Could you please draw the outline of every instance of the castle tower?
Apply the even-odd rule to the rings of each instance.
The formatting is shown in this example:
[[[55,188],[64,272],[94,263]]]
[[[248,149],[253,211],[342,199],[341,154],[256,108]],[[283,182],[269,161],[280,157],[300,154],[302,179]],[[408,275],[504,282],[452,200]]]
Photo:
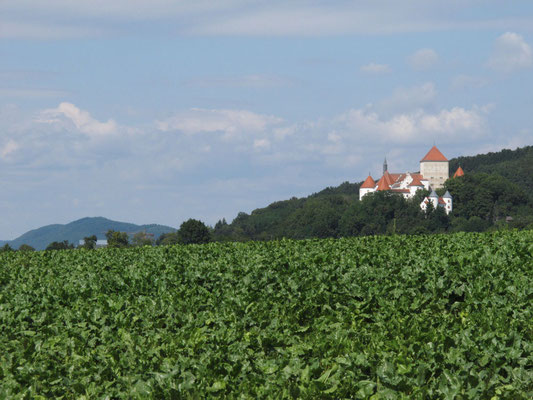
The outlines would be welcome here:
[[[445,182],[449,177],[449,160],[438,150],[436,146],[433,146],[423,159],[420,162],[420,172],[423,177],[428,180],[432,189],[442,188]]]
[[[371,178],[370,173],[366,179],[360,187],[359,191],[360,197],[360,201],[367,193],[375,191],[375,188],[376,184],[372,177]]]
[[[447,214],[449,214],[453,209],[453,199],[449,191],[445,191],[447,192],[442,196],[442,198],[445,204],[444,205],[446,213]]]

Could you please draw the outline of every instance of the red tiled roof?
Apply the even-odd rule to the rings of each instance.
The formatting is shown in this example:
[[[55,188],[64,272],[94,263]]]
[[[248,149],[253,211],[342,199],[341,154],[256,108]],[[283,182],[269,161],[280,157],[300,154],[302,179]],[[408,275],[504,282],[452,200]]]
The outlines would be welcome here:
[[[403,175],[404,174],[396,173],[391,173],[389,174],[393,182],[394,183],[398,181]]]
[[[377,190],[380,191],[388,190],[390,189],[390,185],[391,184],[387,183],[387,179],[386,176],[388,173],[386,172],[380,179],[378,182],[377,186]]]
[[[369,175],[360,187],[361,188],[374,188],[376,184],[372,177]]]
[[[444,198],[440,197],[438,199],[438,203],[441,204],[445,205],[447,203],[442,199]]]
[[[413,179],[409,186],[423,186],[422,182],[421,181],[421,175],[417,174],[412,174]]]
[[[410,190],[408,189],[391,189],[392,192],[405,193],[410,193]]]
[[[460,165],[453,176],[453,178],[460,177],[460,176],[464,176],[464,172],[462,168],[461,169]]]
[[[387,171],[384,172],[382,179],[385,179],[385,182],[390,186],[395,182],[395,178]],[[399,174],[394,174],[397,175]]]
[[[438,150],[436,146],[433,146],[423,159],[422,158],[421,162],[426,161],[448,161],[448,159]]]

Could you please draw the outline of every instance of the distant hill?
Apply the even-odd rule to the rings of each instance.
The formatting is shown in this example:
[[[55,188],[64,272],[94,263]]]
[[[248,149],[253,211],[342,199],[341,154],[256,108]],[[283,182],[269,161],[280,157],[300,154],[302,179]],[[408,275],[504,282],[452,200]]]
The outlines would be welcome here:
[[[27,232],[15,239],[10,241],[0,241],[0,245],[7,243],[13,248],[17,248],[23,244],[27,244],[38,250],[43,250],[52,242],[56,241],[61,242],[66,240],[77,245],[79,241],[88,236],[96,235],[98,239],[105,239],[105,233],[109,230],[122,231],[132,235],[138,232],[145,231],[150,234],[154,235],[155,240],[162,234],[176,231],[176,229],[168,226],[154,224],[144,225],[138,225],[130,223],[114,221],[101,217],[88,217],[66,224],[55,224],[46,226],[33,230]]]

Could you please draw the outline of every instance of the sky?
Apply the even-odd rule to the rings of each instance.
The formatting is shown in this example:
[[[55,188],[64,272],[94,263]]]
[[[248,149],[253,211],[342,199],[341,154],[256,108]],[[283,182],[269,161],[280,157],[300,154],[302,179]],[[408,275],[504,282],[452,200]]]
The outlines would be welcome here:
[[[418,171],[419,161],[435,143],[447,158],[533,145],[533,1],[429,0],[382,1],[314,0],[188,0],[1,0],[0,9],[0,239],[9,240],[40,226],[96,216],[140,224],[157,223],[176,227],[191,217],[213,225],[221,218],[231,221],[240,211],[249,213],[274,201],[305,196],[344,182],[361,182],[369,174],[378,179],[386,156],[390,172]]]

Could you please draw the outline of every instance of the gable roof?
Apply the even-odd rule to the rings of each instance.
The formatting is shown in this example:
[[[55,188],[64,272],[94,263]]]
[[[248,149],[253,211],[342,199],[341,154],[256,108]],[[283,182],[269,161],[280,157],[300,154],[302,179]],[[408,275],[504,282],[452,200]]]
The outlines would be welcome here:
[[[412,176],[413,178],[412,182],[408,185],[411,186],[425,186],[422,183],[420,178],[418,174],[413,174]]]
[[[378,182],[377,187],[377,191],[381,191],[388,190],[390,189],[390,185],[391,184],[387,183],[387,180],[385,173],[380,179]]]
[[[448,159],[438,150],[436,146],[433,146],[421,161],[421,162],[428,161],[448,161]]]
[[[365,180],[361,186],[359,187],[362,188],[374,188],[376,184],[372,177],[369,175]]]
[[[397,177],[392,175],[387,171],[385,171],[382,178],[386,180],[384,181],[390,186],[396,181]],[[396,174],[394,175],[398,175],[400,174]]]
[[[462,168],[459,166],[455,173],[454,172],[453,178],[460,177],[460,176],[464,176],[464,172]]]

